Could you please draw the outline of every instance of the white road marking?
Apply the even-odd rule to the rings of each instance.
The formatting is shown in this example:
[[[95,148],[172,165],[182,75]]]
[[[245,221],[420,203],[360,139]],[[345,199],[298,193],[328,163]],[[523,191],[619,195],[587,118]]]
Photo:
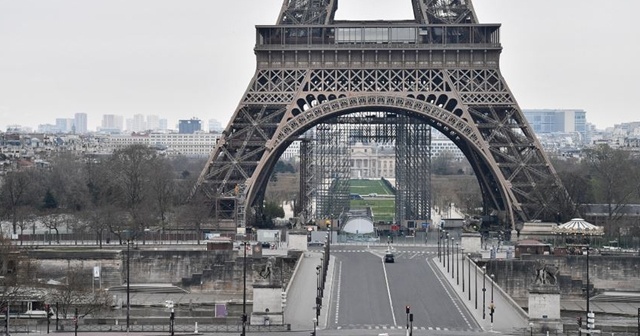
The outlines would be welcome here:
[[[336,295],[336,299],[335,320],[335,324],[338,324],[340,306],[341,288],[342,265],[342,260],[339,263],[338,271]]]
[[[385,279],[388,295],[391,313],[393,321],[393,324],[396,325],[397,323],[395,315],[393,308],[393,305],[391,296],[389,283],[386,268],[386,264],[385,266],[384,260],[381,259],[384,273]]]

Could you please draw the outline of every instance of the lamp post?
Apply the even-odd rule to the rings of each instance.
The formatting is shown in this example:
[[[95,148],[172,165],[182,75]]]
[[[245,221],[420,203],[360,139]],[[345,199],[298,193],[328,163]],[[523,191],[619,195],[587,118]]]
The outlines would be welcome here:
[[[468,300],[471,301],[471,264],[470,253],[467,254],[468,268]]]
[[[478,307],[478,267],[479,266],[475,265],[475,292],[474,290],[475,296],[475,308],[477,311]]]
[[[534,326],[533,322],[531,322],[529,323],[530,331],[530,335],[533,336],[533,326]]]
[[[456,242],[455,246],[455,250],[456,268],[456,285],[460,285],[460,269],[459,265],[460,261],[459,250],[459,244],[460,243]]]
[[[451,258],[451,278],[454,279],[455,275],[455,271],[453,267],[454,253],[454,244],[455,238],[451,237],[451,254],[450,252]]]
[[[442,262],[441,247],[441,241],[442,229],[440,228],[438,228],[438,243],[437,241],[438,249],[438,256],[439,262]]]
[[[130,330],[130,247],[131,239],[127,237],[126,243],[127,242],[127,280],[126,293],[127,301],[126,322],[126,326],[127,334]]]
[[[445,242],[446,246],[445,251],[445,261],[447,269],[447,273],[448,272],[450,271],[449,254],[449,235],[448,231],[445,235]]]
[[[174,308],[171,308],[170,313],[170,335],[173,336],[174,336],[175,328],[174,330],[175,322],[175,313]]]
[[[590,301],[590,290],[589,269],[589,246],[587,246],[586,249],[586,308],[587,318],[586,329],[588,330],[590,329],[589,324]]]
[[[246,279],[247,281],[246,271],[247,265],[246,258],[248,242],[245,240],[242,245],[243,247],[243,303],[242,326],[242,331],[241,336],[245,336],[246,334],[247,313],[246,312]]]
[[[494,316],[494,308],[495,310],[494,301],[494,288],[495,278],[494,274],[491,274],[491,297],[490,310],[491,328],[493,328]]]
[[[486,299],[485,301],[486,295],[486,266],[484,266],[482,267],[483,271],[483,286],[482,291],[483,293],[482,297],[483,299],[482,304],[482,308],[483,314],[482,312],[483,320],[486,319]]]
[[[316,300],[316,319],[319,319],[320,311],[320,297],[319,293],[320,283],[320,266],[317,266],[316,268],[317,282],[318,290]]]
[[[317,318],[313,318],[312,320],[313,324],[313,331],[312,336],[316,336],[316,331],[318,320]]]
[[[316,296],[318,297],[322,296],[320,294],[320,278],[319,273],[320,275],[320,270],[321,266],[319,265],[317,266],[316,267],[317,283],[317,287]]]
[[[465,291],[465,287],[464,270],[464,261],[463,259],[459,262],[461,263],[461,267],[462,275],[461,273],[462,283],[462,288],[463,294]],[[461,259],[464,255],[464,248],[461,247],[460,252],[460,257]]]

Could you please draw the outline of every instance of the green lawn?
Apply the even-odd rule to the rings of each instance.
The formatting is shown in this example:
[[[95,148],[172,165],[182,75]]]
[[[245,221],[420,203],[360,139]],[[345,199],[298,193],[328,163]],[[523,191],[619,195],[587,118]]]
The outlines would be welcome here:
[[[395,214],[395,199],[383,199],[381,200],[351,200],[350,205],[352,209],[361,209],[371,207],[373,212],[375,221],[393,221]]]
[[[387,195],[393,195],[393,193],[390,189],[386,187],[382,180],[368,180],[362,179],[358,180],[357,179],[353,180],[350,180],[350,187],[351,193],[358,194],[365,196],[370,194]]]

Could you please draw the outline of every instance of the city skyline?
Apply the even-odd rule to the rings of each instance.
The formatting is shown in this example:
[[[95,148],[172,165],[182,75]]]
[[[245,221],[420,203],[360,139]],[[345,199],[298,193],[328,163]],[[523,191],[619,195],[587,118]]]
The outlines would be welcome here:
[[[107,1],[58,0],[50,2],[0,0],[0,42],[6,49],[0,57],[0,130],[13,123],[33,127],[53,121],[51,116],[72,116],[76,113],[87,113],[88,130],[96,130],[105,114],[132,116],[136,114],[164,116],[170,126],[177,125],[177,120],[195,117],[202,120],[217,119],[225,126],[235,110],[255,69],[254,45],[255,41],[254,25],[275,23],[283,0],[253,0],[225,3],[195,0],[186,5],[175,0]],[[601,129],[616,124],[633,121],[635,112],[630,103],[637,86],[634,80],[640,73],[640,65],[632,58],[637,48],[631,41],[640,34],[640,28],[633,24],[633,14],[640,4],[611,0],[606,7],[595,1],[566,0],[560,3],[549,0],[526,2],[503,0],[475,0],[474,5],[481,23],[503,23],[501,32],[503,51],[501,69],[522,109],[581,109],[587,111],[587,121]],[[336,19],[412,19],[410,0],[341,0]],[[243,17],[241,24],[236,21],[237,15]]]

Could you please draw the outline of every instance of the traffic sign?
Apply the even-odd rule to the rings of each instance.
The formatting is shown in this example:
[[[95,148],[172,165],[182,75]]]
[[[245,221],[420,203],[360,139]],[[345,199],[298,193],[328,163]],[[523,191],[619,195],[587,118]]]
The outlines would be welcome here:
[[[593,312],[589,312],[588,314],[587,312],[587,328],[590,329],[594,329],[595,327],[595,315]]]

